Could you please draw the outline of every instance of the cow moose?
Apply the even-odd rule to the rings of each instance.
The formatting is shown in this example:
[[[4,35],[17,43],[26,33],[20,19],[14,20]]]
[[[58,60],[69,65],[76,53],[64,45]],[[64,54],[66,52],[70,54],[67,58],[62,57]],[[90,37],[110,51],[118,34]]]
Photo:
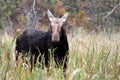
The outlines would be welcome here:
[[[68,15],[68,13],[65,13],[61,18],[57,18],[53,16],[53,15],[50,11],[49,9],[47,13],[49,19],[51,23],[49,28],[48,31],[44,32],[46,31],[40,31],[32,29],[28,29],[24,31],[23,32],[23,33],[18,36],[16,40],[16,54],[15,52],[16,61],[18,61],[18,57],[20,53],[24,56],[23,57],[29,53],[30,53],[30,57],[31,69],[31,71],[34,64],[35,66],[35,64],[38,59],[38,56],[39,58],[39,62],[41,57],[42,55],[45,59],[45,66],[49,68],[50,64],[49,65],[50,59],[50,55],[51,55],[49,50],[54,50],[53,56],[56,66],[60,66],[58,65],[63,64],[63,70],[66,71],[67,67],[68,60],[69,46],[68,44],[66,32],[64,28],[64,24],[67,19]],[[39,56],[40,55],[40,58]]]

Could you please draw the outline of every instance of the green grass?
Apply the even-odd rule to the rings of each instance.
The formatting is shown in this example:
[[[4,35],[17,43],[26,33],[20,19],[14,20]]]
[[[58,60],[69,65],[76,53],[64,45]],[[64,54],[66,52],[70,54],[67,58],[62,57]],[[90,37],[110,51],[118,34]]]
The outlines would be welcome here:
[[[86,33],[78,32],[73,38],[70,33],[68,36],[69,46],[70,50],[69,51],[69,61],[68,65],[67,74],[66,80],[120,80],[120,33],[116,33],[108,34],[102,33],[98,34],[92,33]],[[29,63],[26,67],[22,67],[22,61],[20,58],[18,67],[15,66],[14,54],[15,52],[14,47],[15,49],[15,41],[16,35],[12,37],[6,34],[2,34],[4,35],[0,37],[0,80],[65,80],[63,74],[62,69],[55,68],[51,65],[54,64],[54,63],[51,59],[51,64],[50,68],[48,72],[47,71],[46,69],[42,69],[42,67],[35,67],[34,71],[31,74],[30,70],[30,66]]]

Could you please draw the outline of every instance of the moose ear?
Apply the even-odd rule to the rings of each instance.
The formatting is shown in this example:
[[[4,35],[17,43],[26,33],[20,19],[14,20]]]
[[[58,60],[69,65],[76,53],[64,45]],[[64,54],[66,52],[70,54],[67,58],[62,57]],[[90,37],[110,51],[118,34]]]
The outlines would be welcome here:
[[[51,22],[54,17],[52,13],[51,13],[49,9],[48,8],[48,12],[47,12],[49,20],[50,20]]]
[[[67,19],[68,15],[68,14],[69,13],[65,13],[62,17],[64,23]]]

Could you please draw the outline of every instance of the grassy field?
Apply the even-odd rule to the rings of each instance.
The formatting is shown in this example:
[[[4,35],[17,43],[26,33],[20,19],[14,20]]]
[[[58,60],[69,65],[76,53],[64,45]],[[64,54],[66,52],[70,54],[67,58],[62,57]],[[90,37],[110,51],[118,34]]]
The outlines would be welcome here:
[[[69,49],[70,47],[69,54],[69,61],[68,65],[67,74],[66,80],[120,80],[120,33],[111,33],[113,34],[104,33],[100,32],[102,33],[97,34],[93,32],[94,33],[87,33],[83,31],[77,31],[77,33],[69,34],[68,33]],[[15,42],[16,34],[14,37],[10,37],[9,35],[5,33],[4,35],[0,37],[0,80],[65,80],[62,71],[62,69],[55,68],[52,66],[53,62],[51,60],[51,64],[49,72],[46,71],[46,69],[42,69],[41,67],[35,67],[34,71],[31,74],[30,72],[30,68],[29,64],[24,67],[22,67],[22,61],[20,58],[18,67],[15,66],[14,54],[15,52],[14,50],[15,46]]]

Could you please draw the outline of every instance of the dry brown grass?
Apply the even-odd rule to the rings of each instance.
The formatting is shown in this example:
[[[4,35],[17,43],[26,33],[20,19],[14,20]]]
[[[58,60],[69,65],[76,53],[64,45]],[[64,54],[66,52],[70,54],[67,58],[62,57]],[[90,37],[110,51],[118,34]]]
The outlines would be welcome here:
[[[69,61],[68,65],[67,76],[66,80],[119,80],[120,78],[120,37],[119,33],[114,33],[110,34],[102,33],[97,34],[93,32],[94,33],[87,33],[83,31],[78,31],[77,34],[69,34],[68,37],[70,51],[69,56]],[[14,52],[15,42],[15,37],[17,36],[12,37],[7,34],[3,34],[3,36],[1,36],[0,47],[0,80],[42,80],[64,80],[64,77],[61,69],[59,69],[53,68],[51,65],[49,72],[47,72],[45,68],[43,71],[42,67],[35,67],[35,69],[31,74],[29,70],[30,65],[29,65],[26,67],[22,67],[22,61],[20,58],[19,66],[17,67],[15,67],[14,55],[15,51]],[[71,36],[74,35],[74,37]]]

